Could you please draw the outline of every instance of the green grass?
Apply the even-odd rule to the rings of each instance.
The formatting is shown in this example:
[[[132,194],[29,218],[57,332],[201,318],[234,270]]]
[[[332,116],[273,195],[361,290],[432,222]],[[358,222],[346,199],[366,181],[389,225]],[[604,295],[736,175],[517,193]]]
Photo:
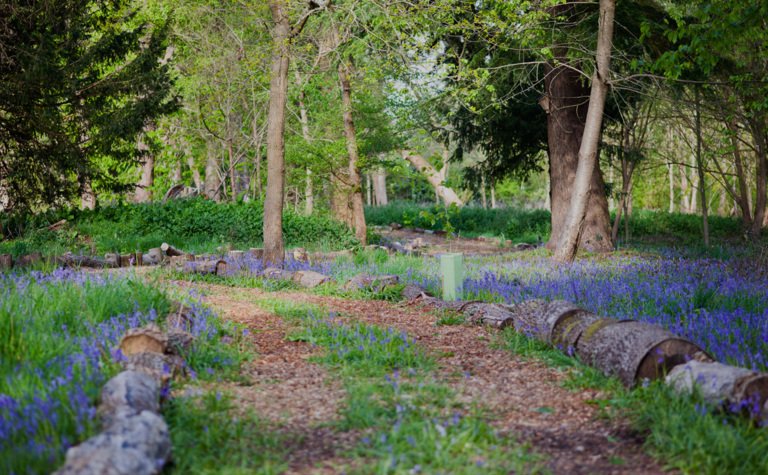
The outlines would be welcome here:
[[[507,329],[500,336],[497,344],[517,355],[538,359],[569,372],[569,376],[564,383],[565,387],[577,392],[586,389],[599,389],[605,396],[592,402],[600,407],[604,417],[622,420],[628,419],[634,429],[645,435],[647,451],[662,460],[667,467],[686,473],[705,474],[742,474],[765,473],[768,469],[768,439],[763,428],[750,420],[707,405],[697,395],[681,396],[675,393],[660,380],[628,390],[615,378],[606,377],[596,369],[589,367],[541,342]]]
[[[498,436],[485,421],[487,416],[475,408],[467,408],[456,402],[450,388],[436,380],[433,374],[435,361],[423,352],[407,335],[393,330],[353,322],[340,315],[327,317],[327,312],[322,308],[267,299],[258,303],[266,309],[300,325],[302,331],[291,336],[326,349],[317,360],[342,379],[348,396],[342,419],[336,430],[356,430],[365,434],[350,456],[364,459],[364,467],[353,467],[349,473],[383,474],[438,473],[464,474],[485,473],[538,473],[537,458],[524,447],[511,440]]]
[[[287,454],[287,437],[276,432],[255,414],[243,411],[234,406],[229,396],[212,391],[200,397],[178,397],[170,401],[164,409],[163,413],[170,427],[173,447],[173,462],[165,469],[164,473],[195,474],[251,474],[268,475],[281,473],[287,468],[285,461]]]

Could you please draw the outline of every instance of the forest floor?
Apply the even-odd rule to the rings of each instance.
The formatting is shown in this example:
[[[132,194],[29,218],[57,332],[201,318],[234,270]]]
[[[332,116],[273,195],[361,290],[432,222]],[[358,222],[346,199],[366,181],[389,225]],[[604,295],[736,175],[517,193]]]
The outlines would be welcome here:
[[[297,323],[266,310],[265,300],[309,304],[343,316],[346,321],[393,328],[407,333],[437,364],[431,371],[434,378],[451,389],[462,412],[483,408],[488,423],[499,433],[525,444],[526,450],[539,455],[543,470],[558,474],[641,474],[664,473],[662,466],[643,451],[641,437],[620,420],[603,417],[595,402],[601,398],[599,391],[566,389],[563,384],[568,370],[550,367],[539,361],[515,355],[499,347],[497,331],[466,325],[438,325],[438,314],[415,305],[331,297],[295,291],[270,291],[182,281],[170,281],[172,286],[185,290],[196,290],[220,317],[247,327],[255,357],[241,368],[244,383],[222,382],[215,389],[231,393],[238,408],[251,409],[288,440],[287,454],[288,474],[331,474],[365,470],[366,461],[352,455],[351,449],[359,443],[364,434],[356,430],[341,430],[338,423],[348,402],[343,384],[323,366],[314,361],[321,349],[291,336],[297,332]]]

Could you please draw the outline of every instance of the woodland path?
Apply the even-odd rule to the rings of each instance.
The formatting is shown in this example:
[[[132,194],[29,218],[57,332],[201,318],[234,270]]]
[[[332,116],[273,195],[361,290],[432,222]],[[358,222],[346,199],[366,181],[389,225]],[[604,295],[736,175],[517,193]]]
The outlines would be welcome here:
[[[276,430],[285,431],[291,440],[288,474],[340,474],[341,467],[355,466],[355,460],[343,458],[345,450],[356,444],[361,434],[336,432],[326,424],[340,418],[339,411],[345,403],[345,390],[321,367],[308,360],[318,350],[303,342],[290,341],[286,337],[295,329],[283,319],[260,308],[255,302],[263,298],[318,305],[357,321],[405,331],[438,360],[437,377],[452,387],[466,408],[477,403],[489,411],[489,423],[499,431],[529,444],[532,450],[543,455],[545,465],[555,474],[650,474],[665,473],[660,464],[643,451],[641,437],[619,422],[600,417],[600,409],[593,403],[602,396],[595,390],[572,391],[561,386],[567,373],[537,361],[516,356],[494,347],[495,331],[473,325],[437,326],[435,314],[414,305],[336,298],[291,291],[272,292],[207,284],[174,281],[171,285],[184,289],[196,289],[221,317],[247,326],[257,356],[243,368],[244,375],[253,385],[226,384],[217,386],[232,393],[237,404],[254,409],[257,414],[275,423]]]

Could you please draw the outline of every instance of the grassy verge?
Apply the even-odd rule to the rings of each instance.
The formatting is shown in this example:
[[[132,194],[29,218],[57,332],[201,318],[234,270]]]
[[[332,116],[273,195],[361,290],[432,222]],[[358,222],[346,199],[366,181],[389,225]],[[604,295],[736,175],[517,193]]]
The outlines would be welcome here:
[[[514,441],[496,435],[479,409],[464,407],[456,402],[450,389],[433,377],[435,362],[418,347],[408,335],[394,330],[347,321],[343,316],[335,316],[318,307],[299,305],[273,300],[264,300],[259,303],[266,309],[300,324],[301,331],[291,337],[322,347],[325,351],[318,361],[343,380],[348,398],[338,430],[357,430],[364,434],[351,456],[356,457],[366,468],[352,467],[350,473],[404,474],[419,473],[448,473],[457,474],[490,473],[537,473],[536,457]]]
[[[764,428],[745,418],[707,405],[697,396],[683,397],[673,393],[663,382],[658,381],[630,390],[625,389],[616,378],[608,378],[595,369],[586,366],[557,350],[548,347],[542,343],[508,329],[499,337],[499,345],[518,355],[540,359],[553,366],[569,369],[569,377],[565,382],[566,387],[577,391],[588,388],[601,390],[605,397],[593,402],[602,408],[605,417],[628,420],[634,428],[646,436],[646,449],[653,455],[664,461],[666,466],[687,473],[707,474],[736,473],[765,473],[768,469],[768,440]]]

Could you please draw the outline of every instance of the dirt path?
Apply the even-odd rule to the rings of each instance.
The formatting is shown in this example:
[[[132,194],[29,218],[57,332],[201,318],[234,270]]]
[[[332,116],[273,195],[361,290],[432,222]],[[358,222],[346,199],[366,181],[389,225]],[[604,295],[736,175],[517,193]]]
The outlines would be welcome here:
[[[570,392],[560,384],[566,376],[563,372],[538,362],[515,357],[504,350],[492,348],[493,331],[478,326],[435,326],[436,315],[415,306],[396,305],[377,301],[361,301],[319,296],[297,292],[265,292],[260,290],[175,282],[180,287],[195,287],[205,295],[205,299],[222,317],[245,324],[251,329],[258,356],[245,370],[255,384],[250,387],[234,387],[234,393],[240,402],[256,409],[257,413],[280,423],[297,438],[290,460],[291,473],[337,473],[332,470],[345,461],[338,456],[339,450],[355,444],[355,434],[338,434],[322,425],[337,418],[344,396],[344,390],[330,379],[323,369],[306,361],[314,350],[306,344],[287,341],[284,337],[292,331],[283,320],[260,309],[254,301],[265,298],[316,304],[366,323],[393,327],[406,332],[438,359],[440,378],[455,390],[460,400],[469,407],[477,403],[490,411],[490,423],[500,431],[530,444],[535,451],[545,455],[547,466],[556,474],[651,474],[664,473],[659,464],[641,450],[642,440],[625,427],[597,417],[597,408],[588,402],[601,396],[595,391]]]

